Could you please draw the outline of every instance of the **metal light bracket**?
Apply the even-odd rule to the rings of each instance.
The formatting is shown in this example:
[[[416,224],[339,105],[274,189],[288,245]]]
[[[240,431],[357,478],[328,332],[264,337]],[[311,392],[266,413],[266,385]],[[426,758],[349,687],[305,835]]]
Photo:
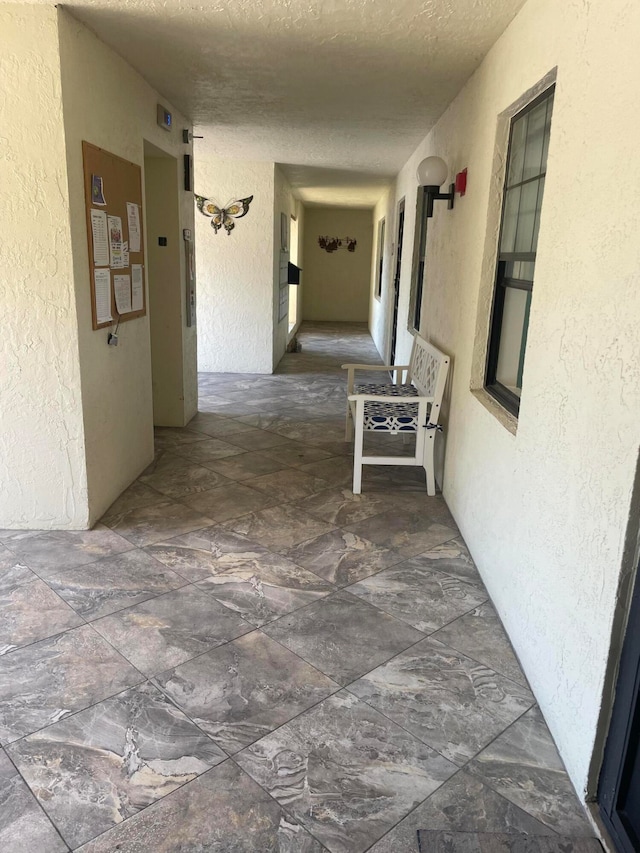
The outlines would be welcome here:
[[[454,206],[455,190],[455,183],[449,184],[449,193],[444,193],[440,192],[440,187],[436,185],[428,185],[424,186],[425,200],[425,214],[427,218],[433,217],[433,206],[435,200],[448,200],[448,210],[452,210]]]
[[[203,139],[203,136],[194,135],[188,128],[182,130],[182,139],[184,144],[190,144],[193,139]]]

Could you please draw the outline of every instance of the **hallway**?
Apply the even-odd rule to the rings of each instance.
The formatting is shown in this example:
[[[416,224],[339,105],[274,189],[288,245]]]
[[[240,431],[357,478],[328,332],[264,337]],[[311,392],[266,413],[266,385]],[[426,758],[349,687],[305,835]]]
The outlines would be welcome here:
[[[285,355],[275,375],[201,374],[199,413],[186,429],[157,429],[157,459],[89,532],[1,531],[0,708],[0,848],[3,852],[168,853],[322,853],[411,853],[418,850],[417,831],[524,834],[547,837],[549,853],[562,835],[581,839],[563,845],[564,853],[600,850],[459,531],[442,498],[427,498],[422,469],[371,468],[365,471],[362,496],[351,494],[351,459],[344,438],[345,377],[342,362],[380,361],[365,326],[317,324],[303,328],[301,353]],[[464,850],[481,850],[465,835]]]

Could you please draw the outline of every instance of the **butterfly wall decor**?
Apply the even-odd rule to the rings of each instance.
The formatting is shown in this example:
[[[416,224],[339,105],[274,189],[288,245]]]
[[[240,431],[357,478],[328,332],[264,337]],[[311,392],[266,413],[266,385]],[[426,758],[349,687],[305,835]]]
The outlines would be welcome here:
[[[213,199],[204,197],[196,194],[196,199],[198,208],[203,215],[211,218],[211,226],[216,234],[223,227],[229,236],[235,225],[234,220],[241,218],[248,213],[250,204],[253,199],[253,195],[242,199],[231,200],[224,207],[220,207]]]
[[[347,237],[342,238],[325,236],[320,236],[318,239],[318,243],[321,249],[323,249],[330,253],[334,252],[341,248],[346,248],[351,253],[355,252],[357,241],[355,238]]]

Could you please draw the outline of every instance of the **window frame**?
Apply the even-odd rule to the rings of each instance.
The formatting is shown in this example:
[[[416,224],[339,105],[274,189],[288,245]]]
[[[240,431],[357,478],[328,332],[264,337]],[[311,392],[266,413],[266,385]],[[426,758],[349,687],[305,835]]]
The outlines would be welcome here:
[[[531,280],[509,278],[506,274],[506,265],[512,262],[531,262],[535,264],[537,252],[501,252],[507,195],[507,190],[546,178],[546,163],[544,170],[533,177],[508,186],[509,169],[514,129],[517,121],[555,94],[555,81],[511,116],[510,120],[504,178],[501,191],[500,226],[498,239],[492,305],[489,326],[487,353],[483,386],[487,393],[516,418],[518,418],[521,401],[520,397],[496,379],[502,333],[502,323],[506,293],[508,288],[523,290],[528,293],[525,309],[524,333],[521,339],[519,375],[523,369],[529,329],[529,319],[533,288],[534,269]]]

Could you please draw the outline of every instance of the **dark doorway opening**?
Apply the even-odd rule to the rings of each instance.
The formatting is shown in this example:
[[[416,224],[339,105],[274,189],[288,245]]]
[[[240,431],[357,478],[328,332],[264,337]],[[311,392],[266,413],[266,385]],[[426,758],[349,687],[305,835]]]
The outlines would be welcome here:
[[[640,849],[640,612],[640,585],[636,579],[622,651],[613,710],[598,787],[598,800],[601,816],[619,853],[637,853]]]
[[[403,199],[399,202],[398,209],[397,231],[396,250],[396,260],[393,281],[393,294],[394,304],[392,316],[391,341],[389,360],[390,365],[395,363],[395,358],[397,338],[398,318],[400,287],[400,282],[404,225],[405,200]]]

